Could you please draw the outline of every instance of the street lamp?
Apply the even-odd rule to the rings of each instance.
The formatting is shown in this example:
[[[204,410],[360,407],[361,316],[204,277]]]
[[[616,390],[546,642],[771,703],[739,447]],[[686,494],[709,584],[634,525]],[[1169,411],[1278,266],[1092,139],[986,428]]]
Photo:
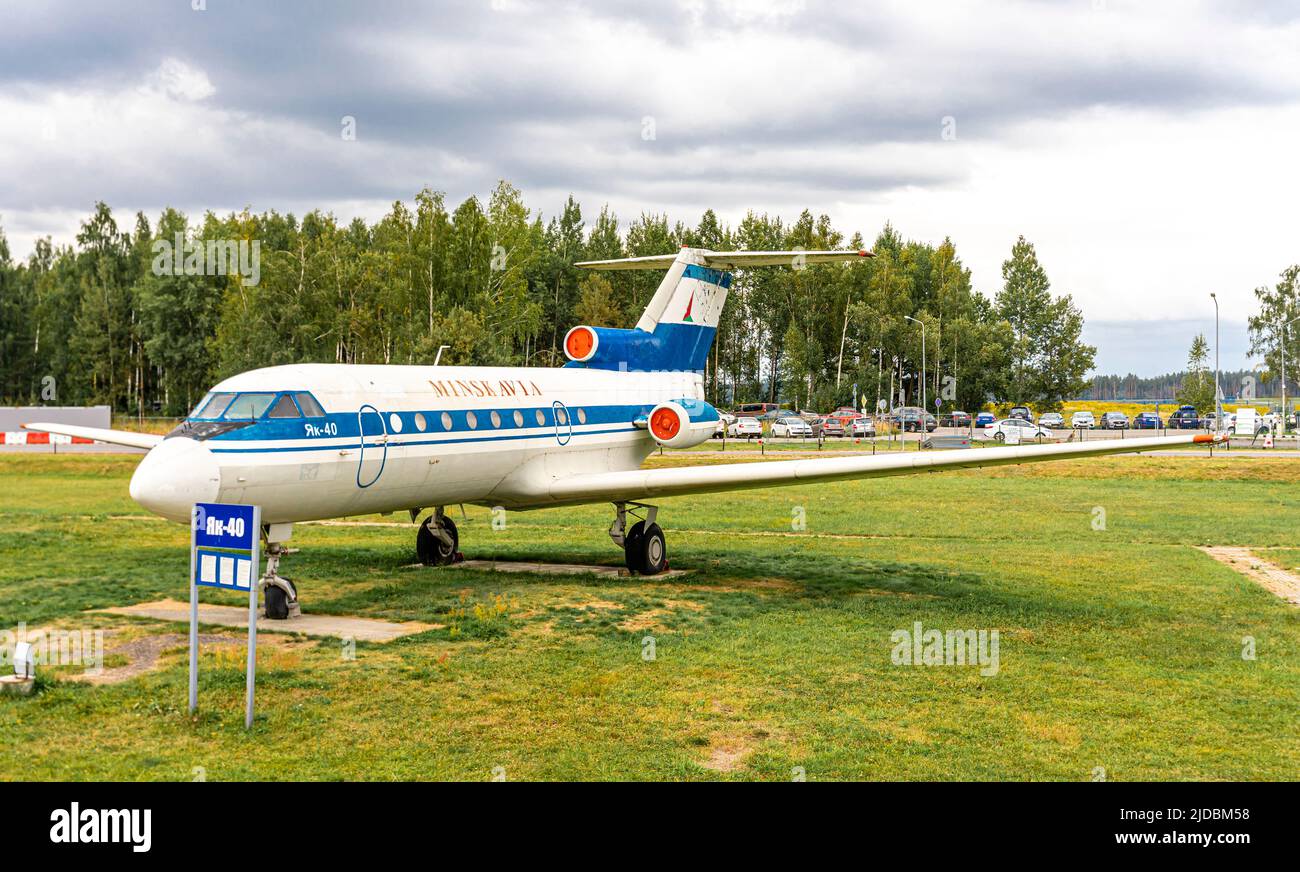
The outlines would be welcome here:
[[[926,360],[926,326],[924,322],[914,317],[904,315],[905,319],[920,324],[922,331],[922,351],[921,372],[922,404],[921,408],[922,414],[919,419],[918,449],[924,441],[926,429],[924,418],[928,411],[926,391],[926,374],[925,370]]]
[[[1214,302],[1216,315],[1215,322],[1216,326],[1215,333],[1216,338],[1215,347],[1215,358],[1216,362],[1215,373],[1216,412],[1215,427],[1216,432],[1222,431],[1223,415],[1219,380],[1220,376],[1219,363],[1219,307],[1216,294],[1212,291],[1210,295]]]
[[[1285,365],[1286,363],[1285,355],[1286,347],[1286,330],[1288,326],[1300,319],[1300,316],[1282,323],[1281,328],[1281,409],[1282,421],[1281,432],[1285,437],[1287,426],[1286,379]]]

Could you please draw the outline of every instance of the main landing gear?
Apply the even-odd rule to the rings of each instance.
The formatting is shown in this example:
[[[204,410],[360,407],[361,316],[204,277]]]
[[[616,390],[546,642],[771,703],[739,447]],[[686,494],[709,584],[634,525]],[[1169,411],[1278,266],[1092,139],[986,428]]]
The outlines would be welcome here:
[[[611,539],[624,549],[626,567],[633,572],[646,575],[658,574],[668,568],[665,535],[656,522],[657,507],[633,502],[615,502],[616,517],[608,532]],[[632,514],[636,522],[628,529],[627,523],[627,514]],[[645,519],[636,519],[635,510],[645,510]]]
[[[267,564],[265,573],[259,580],[259,586],[263,595],[265,617],[276,620],[283,620],[302,614],[295,585],[290,580],[279,575],[278,571],[280,559],[290,551],[283,543],[289,539],[291,532],[291,524],[273,524],[265,528]]]
[[[422,522],[417,532],[416,548],[419,560],[426,565],[446,565],[463,559],[458,551],[458,535],[456,526],[452,520],[444,514],[444,508],[440,507]],[[418,510],[414,510],[411,515],[418,516]]]

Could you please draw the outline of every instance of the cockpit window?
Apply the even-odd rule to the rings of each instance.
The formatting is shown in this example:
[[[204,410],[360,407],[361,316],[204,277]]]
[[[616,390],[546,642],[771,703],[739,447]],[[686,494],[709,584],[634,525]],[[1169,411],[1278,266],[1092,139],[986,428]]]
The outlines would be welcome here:
[[[213,419],[219,418],[235,397],[236,393],[210,393],[195,409],[189,417],[192,418]]]
[[[267,418],[296,418],[301,416],[292,398],[289,394],[282,394],[272,406],[267,414]]]
[[[246,420],[259,418],[266,410],[275,397],[275,393],[241,393],[229,405],[222,416],[223,420]]]
[[[293,395],[302,411],[303,415],[307,417],[325,417],[326,413],[320,405],[310,393],[300,392]]]

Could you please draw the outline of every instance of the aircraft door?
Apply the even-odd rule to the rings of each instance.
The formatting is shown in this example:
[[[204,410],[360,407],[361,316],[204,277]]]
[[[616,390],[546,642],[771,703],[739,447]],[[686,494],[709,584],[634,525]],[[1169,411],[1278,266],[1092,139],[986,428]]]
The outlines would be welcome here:
[[[388,432],[386,424],[382,416],[375,407],[369,404],[363,404],[358,412],[358,422],[361,444],[356,478],[357,486],[364,489],[374,484],[382,475],[388,459]]]
[[[571,438],[573,426],[569,411],[563,403],[556,400],[553,404],[553,414],[557,441],[561,446],[567,445]]]

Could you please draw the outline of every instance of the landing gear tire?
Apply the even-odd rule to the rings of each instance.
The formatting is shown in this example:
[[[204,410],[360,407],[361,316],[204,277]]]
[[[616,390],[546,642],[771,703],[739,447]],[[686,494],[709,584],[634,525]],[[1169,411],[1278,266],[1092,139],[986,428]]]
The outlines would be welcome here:
[[[267,584],[264,590],[265,613],[267,618],[278,620],[284,620],[289,617],[290,607],[290,596],[285,590],[275,584]],[[296,600],[296,589],[288,579],[283,580],[294,589],[293,599]]]
[[[642,541],[646,526],[644,521],[637,521],[627,532],[624,537],[625,563],[629,570],[636,573],[644,573],[642,562]]]
[[[652,523],[647,526],[644,522],[638,522],[626,538],[625,551],[627,565],[630,570],[645,575],[656,575],[667,569],[668,565],[665,536],[661,528],[656,524]]]
[[[444,515],[441,519],[441,527],[450,539],[449,543],[440,538],[430,527],[433,517],[426,518],[417,531],[417,554],[420,562],[426,565],[447,565],[455,562],[458,546],[458,533],[454,522]]]

